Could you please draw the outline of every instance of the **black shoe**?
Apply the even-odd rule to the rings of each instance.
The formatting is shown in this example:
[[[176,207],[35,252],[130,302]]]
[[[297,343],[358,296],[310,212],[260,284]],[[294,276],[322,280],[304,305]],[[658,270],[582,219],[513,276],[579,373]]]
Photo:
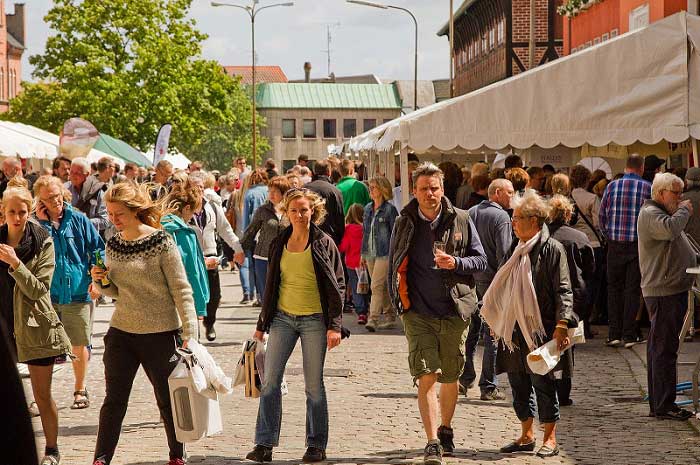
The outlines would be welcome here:
[[[536,455],[541,458],[544,458],[556,456],[559,454],[559,450],[557,446],[556,445],[553,449],[548,446],[544,445],[537,451]]]
[[[646,338],[645,340],[642,336],[638,336],[633,339],[625,339],[624,342],[624,347],[629,349],[630,348],[638,344],[640,344],[646,342]]]
[[[620,339],[612,339],[608,338],[606,342],[606,346],[611,347],[619,347],[622,343]]]
[[[243,298],[239,303],[239,304],[244,305],[250,304],[252,301],[251,297],[247,294],[244,294]]]
[[[564,407],[573,406],[574,404],[574,403],[573,399],[569,398],[568,399],[564,399],[560,401],[559,402],[560,407]]]
[[[254,449],[246,455],[246,459],[259,463],[272,461],[272,448],[266,446],[260,445],[256,445]]]
[[[252,304],[253,307],[262,307],[262,304],[260,300],[258,299],[256,299]]]
[[[442,457],[443,451],[442,446],[438,443],[428,443],[424,450],[424,465],[442,465]]]
[[[668,420],[685,421],[693,417],[693,413],[684,409],[676,407],[676,408],[667,412],[663,413],[657,413],[655,418],[662,420]]]
[[[443,450],[443,455],[448,457],[453,456],[454,451],[455,447],[453,437],[454,439],[453,429],[449,427],[445,426],[440,426],[438,429],[437,435]]]
[[[536,443],[533,439],[533,441],[529,443],[521,444],[515,441],[499,449],[502,454],[503,453],[528,452],[533,452],[535,447]]]
[[[465,396],[465,398],[468,394],[467,391],[472,388],[473,388],[474,384],[474,382],[473,381],[469,383],[469,384],[465,386],[460,380],[458,383],[458,387],[459,393]]]
[[[325,450],[319,448],[313,447],[308,447],[305,454],[302,458],[302,463],[313,463],[320,462],[326,460],[326,455]]]
[[[206,337],[208,341],[214,341],[216,338],[216,333],[214,329],[213,325],[209,327],[205,327],[205,331]]]

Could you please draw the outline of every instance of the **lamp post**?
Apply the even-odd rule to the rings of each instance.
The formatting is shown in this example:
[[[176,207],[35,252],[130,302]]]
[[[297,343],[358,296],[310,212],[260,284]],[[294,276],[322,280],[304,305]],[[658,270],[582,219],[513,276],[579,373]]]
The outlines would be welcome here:
[[[414,112],[418,109],[417,103],[418,93],[417,87],[418,81],[417,77],[418,61],[418,56],[417,52],[418,48],[418,26],[416,18],[412,12],[405,8],[392,5],[388,5],[360,0],[345,0],[349,3],[366,6],[383,9],[394,9],[403,11],[409,14],[413,20],[415,27],[414,63]]]
[[[255,19],[258,13],[265,9],[282,6],[286,7],[293,6],[295,2],[289,2],[279,3],[258,7],[258,0],[253,0],[251,6],[245,6],[229,3],[225,3],[213,1],[210,3],[212,7],[232,7],[244,10],[249,15],[251,22],[252,65],[252,168],[256,169],[256,153],[257,149],[256,134],[256,80],[255,45]]]

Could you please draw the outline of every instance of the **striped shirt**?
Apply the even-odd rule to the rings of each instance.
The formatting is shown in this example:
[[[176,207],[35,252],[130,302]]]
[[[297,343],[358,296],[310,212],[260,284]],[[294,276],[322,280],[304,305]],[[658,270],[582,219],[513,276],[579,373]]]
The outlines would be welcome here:
[[[644,202],[651,197],[651,184],[636,174],[627,172],[621,179],[611,182],[606,188],[601,201],[599,216],[599,222],[601,230],[608,240],[626,242],[632,242],[637,241],[637,219]]]

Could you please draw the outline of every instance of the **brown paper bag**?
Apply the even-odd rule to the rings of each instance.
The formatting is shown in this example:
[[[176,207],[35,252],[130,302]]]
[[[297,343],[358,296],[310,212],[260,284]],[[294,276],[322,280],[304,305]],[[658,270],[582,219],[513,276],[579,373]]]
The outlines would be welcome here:
[[[253,346],[253,350],[246,351],[244,354],[245,374],[245,397],[257,398],[261,395],[258,387],[260,383],[257,369],[255,363],[255,351]]]

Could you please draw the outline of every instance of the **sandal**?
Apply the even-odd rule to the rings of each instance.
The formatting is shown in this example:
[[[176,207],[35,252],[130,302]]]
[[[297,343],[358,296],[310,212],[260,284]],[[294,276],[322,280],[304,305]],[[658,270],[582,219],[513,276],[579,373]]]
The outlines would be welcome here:
[[[73,393],[74,396],[82,396],[82,399],[74,399],[74,401],[70,408],[73,409],[84,409],[89,407],[90,405],[89,395],[87,389],[82,390],[78,390]]]

